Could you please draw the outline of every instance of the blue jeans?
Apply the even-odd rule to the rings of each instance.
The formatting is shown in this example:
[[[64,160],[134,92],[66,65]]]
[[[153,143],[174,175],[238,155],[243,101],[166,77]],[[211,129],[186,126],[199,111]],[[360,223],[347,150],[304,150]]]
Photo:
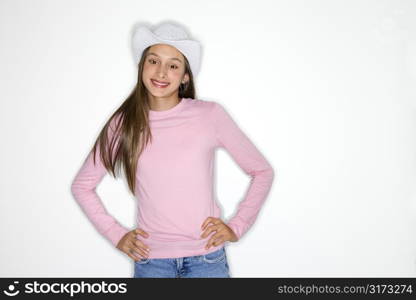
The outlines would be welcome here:
[[[226,253],[224,247],[223,247],[215,251],[204,255],[190,256],[178,258],[145,258],[135,262],[134,274],[134,278],[202,278],[216,277],[229,278],[229,266],[228,266]]]

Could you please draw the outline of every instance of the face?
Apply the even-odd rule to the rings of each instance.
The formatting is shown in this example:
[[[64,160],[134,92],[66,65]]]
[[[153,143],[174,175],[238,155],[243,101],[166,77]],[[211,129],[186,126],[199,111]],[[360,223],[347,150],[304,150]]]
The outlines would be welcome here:
[[[181,52],[171,45],[163,44],[152,45],[147,53],[143,67],[142,80],[149,93],[155,97],[168,97],[178,93],[179,85],[188,81],[189,77],[185,72],[185,62],[184,57]]]

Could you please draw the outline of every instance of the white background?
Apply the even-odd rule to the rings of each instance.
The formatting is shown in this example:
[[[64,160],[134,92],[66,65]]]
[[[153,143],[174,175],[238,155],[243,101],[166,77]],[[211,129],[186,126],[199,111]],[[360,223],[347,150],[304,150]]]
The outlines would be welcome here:
[[[416,40],[415,2],[411,1],[218,1],[32,1],[0,0],[0,9],[1,166],[0,195],[0,277],[133,277],[133,262],[96,231],[70,193],[70,185],[105,121],[125,99],[136,84],[137,76],[129,44],[134,26],[141,23],[150,25],[169,20],[183,24],[204,46],[201,72],[196,79],[197,98],[218,101],[224,106],[274,167],[276,175],[273,187],[256,222],[238,243],[230,243],[227,252],[232,277],[396,277],[416,275],[416,195],[415,191],[416,167]],[[217,151],[217,193],[225,218],[230,217],[247,190],[249,178],[224,150]],[[134,229],[135,201],[123,178],[115,179],[107,175],[97,189],[106,207],[124,226]]]

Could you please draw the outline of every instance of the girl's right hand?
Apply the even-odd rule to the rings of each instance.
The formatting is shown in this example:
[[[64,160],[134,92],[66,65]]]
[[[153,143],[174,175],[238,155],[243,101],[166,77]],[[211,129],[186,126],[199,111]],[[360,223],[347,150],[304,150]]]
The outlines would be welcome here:
[[[141,260],[143,258],[148,258],[149,247],[136,237],[137,233],[148,239],[149,234],[141,229],[137,228],[137,229],[131,231],[124,235],[118,243],[117,248],[126,254],[135,261]]]

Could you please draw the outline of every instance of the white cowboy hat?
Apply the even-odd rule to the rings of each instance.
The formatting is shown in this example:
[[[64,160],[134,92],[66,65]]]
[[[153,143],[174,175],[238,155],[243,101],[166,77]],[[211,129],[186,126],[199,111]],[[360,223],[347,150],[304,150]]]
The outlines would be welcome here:
[[[134,31],[132,39],[132,45],[135,62],[137,66],[144,50],[144,49],[152,45],[161,43],[164,44],[168,44],[178,49],[187,59],[190,65],[193,76],[195,76],[199,73],[201,57],[201,45],[198,41],[191,39],[185,30],[181,26],[170,23],[164,23],[159,25],[152,30],[145,26],[137,27]]]

